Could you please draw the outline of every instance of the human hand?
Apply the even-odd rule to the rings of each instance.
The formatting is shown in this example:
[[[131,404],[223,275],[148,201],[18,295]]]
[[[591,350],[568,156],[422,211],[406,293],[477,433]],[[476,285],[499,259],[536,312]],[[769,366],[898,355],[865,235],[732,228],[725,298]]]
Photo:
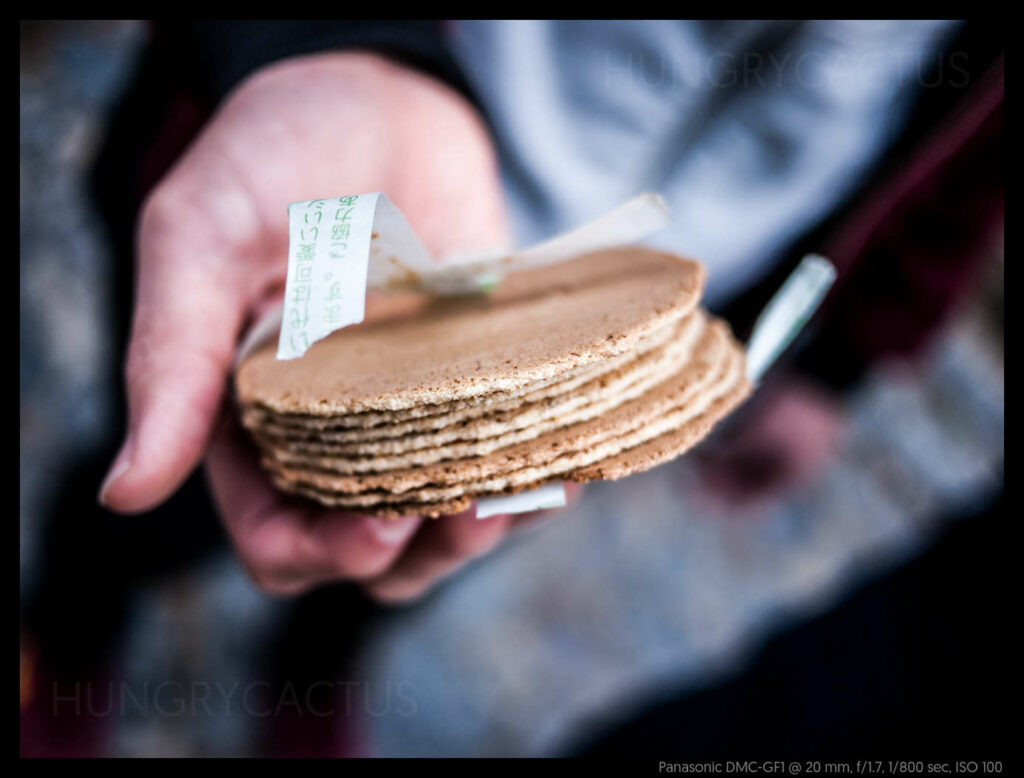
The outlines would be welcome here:
[[[567,482],[563,485],[566,498],[566,508],[549,509],[487,519],[479,523],[489,523],[500,517],[500,522],[483,531],[474,528],[474,509],[457,516],[444,517],[429,523],[420,530],[399,559],[382,574],[365,581],[364,588],[378,600],[390,602],[405,602],[415,599],[470,560],[492,548],[508,534],[531,528],[556,518],[581,496],[583,484]]]
[[[443,561],[448,566],[492,548],[501,538],[512,519],[498,516],[481,522],[466,516],[431,522],[428,534],[417,516],[388,521],[330,511],[287,498],[271,486],[232,417],[217,423],[225,402],[233,355],[239,336],[267,302],[283,294],[288,239],[285,206],[288,202],[343,193],[386,191],[434,254],[490,247],[506,242],[507,226],[491,138],[473,109],[461,96],[431,78],[371,54],[351,52],[292,58],[262,69],[238,87],[147,200],[140,216],[137,237],[138,270],[134,317],[126,364],[129,416],[127,437],[100,491],[102,503],[127,514],[151,509],[171,495],[204,457],[215,502],[241,561],[261,589],[291,595],[328,580],[379,578],[394,565],[415,533],[419,555]],[[443,566],[439,561],[416,580],[432,581]]]
[[[813,480],[831,460],[844,424],[843,410],[839,401],[821,388],[795,376],[787,376],[765,387],[761,396],[716,437],[698,450],[696,459],[700,486],[704,496],[729,507],[740,508],[765,503]]]

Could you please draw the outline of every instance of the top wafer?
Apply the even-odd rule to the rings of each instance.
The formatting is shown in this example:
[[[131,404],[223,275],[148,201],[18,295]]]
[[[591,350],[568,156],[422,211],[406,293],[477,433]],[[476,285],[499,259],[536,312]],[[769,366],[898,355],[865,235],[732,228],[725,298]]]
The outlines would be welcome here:
[[[631,247],[594,252],[559,264],[509,275],[494,293],[482,297],[435,300],[415,312],[344,328],[315,344],[300,361],[277,361],[272,344],[255,351],[241,364],[235,381],[241,404],[261,406],[277,412],[329,415],[404,409],[485,395],[496,391],[513,391],[630,350],[646,335],[689,314],[697,306],[704,286],[704,269],[697,263],[653,250]]]

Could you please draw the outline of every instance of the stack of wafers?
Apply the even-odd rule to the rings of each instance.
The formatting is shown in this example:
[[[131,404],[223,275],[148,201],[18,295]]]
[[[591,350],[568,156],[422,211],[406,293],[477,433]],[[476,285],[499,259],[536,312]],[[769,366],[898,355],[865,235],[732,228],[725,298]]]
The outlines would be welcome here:
[[[236,373],[236,391],[244,422],[261,450],[263,463],[279,488],[336,508],[385,517],[417,514],[433,517],[464,511],[476,498],[517,493],[551,481],[615,479],[656,466],[688,450],[749,394],[743,352],[726,325],[699,308],[705,272],[698,263],[648,249],[622,248],[591,253],[565,262],[509,275],[492,294],[473,298],[402,299],[361,324],[340,330],[314,345],[300,360],[277,361],[272,343],[251,352]]]

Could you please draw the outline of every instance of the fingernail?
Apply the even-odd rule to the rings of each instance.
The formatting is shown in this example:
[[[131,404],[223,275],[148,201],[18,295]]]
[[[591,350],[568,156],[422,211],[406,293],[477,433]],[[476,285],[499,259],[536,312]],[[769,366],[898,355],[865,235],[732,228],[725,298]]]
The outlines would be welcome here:
[[[394,519],[380,519],[368,516],[367,522],[371,530],[382,544],[389,545],[399,545],[403,543],[415,532],[421,521],[421,517],[413,516]]]
[[[106,506],[106,498],[110,488],[118,480],[130,469],[132,462],[132,454],[133,442],[130,438],[122,447],[114,461],[103,482],[99,491],[98,500],[100,504]]]

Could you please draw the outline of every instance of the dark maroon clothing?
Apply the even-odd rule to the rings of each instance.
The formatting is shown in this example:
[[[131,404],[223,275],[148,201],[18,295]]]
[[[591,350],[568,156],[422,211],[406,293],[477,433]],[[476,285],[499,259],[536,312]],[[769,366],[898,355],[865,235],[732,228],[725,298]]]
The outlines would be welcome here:
[[[1003,90],[1003,63],[1001,57],[925,137],[909,156],[883,170],[879,181],[844,214],[841,224],[822,243],[822,252],[836,264],[841,281],[821,312],[819,334],[799,357],[799,366],[836,384],[848,384],[869,364],[882,358],[915,356],[961,300],[972,290],[981,265],[993,255],[994,245],[1003,227],[1003,180],[1005,165]]]

